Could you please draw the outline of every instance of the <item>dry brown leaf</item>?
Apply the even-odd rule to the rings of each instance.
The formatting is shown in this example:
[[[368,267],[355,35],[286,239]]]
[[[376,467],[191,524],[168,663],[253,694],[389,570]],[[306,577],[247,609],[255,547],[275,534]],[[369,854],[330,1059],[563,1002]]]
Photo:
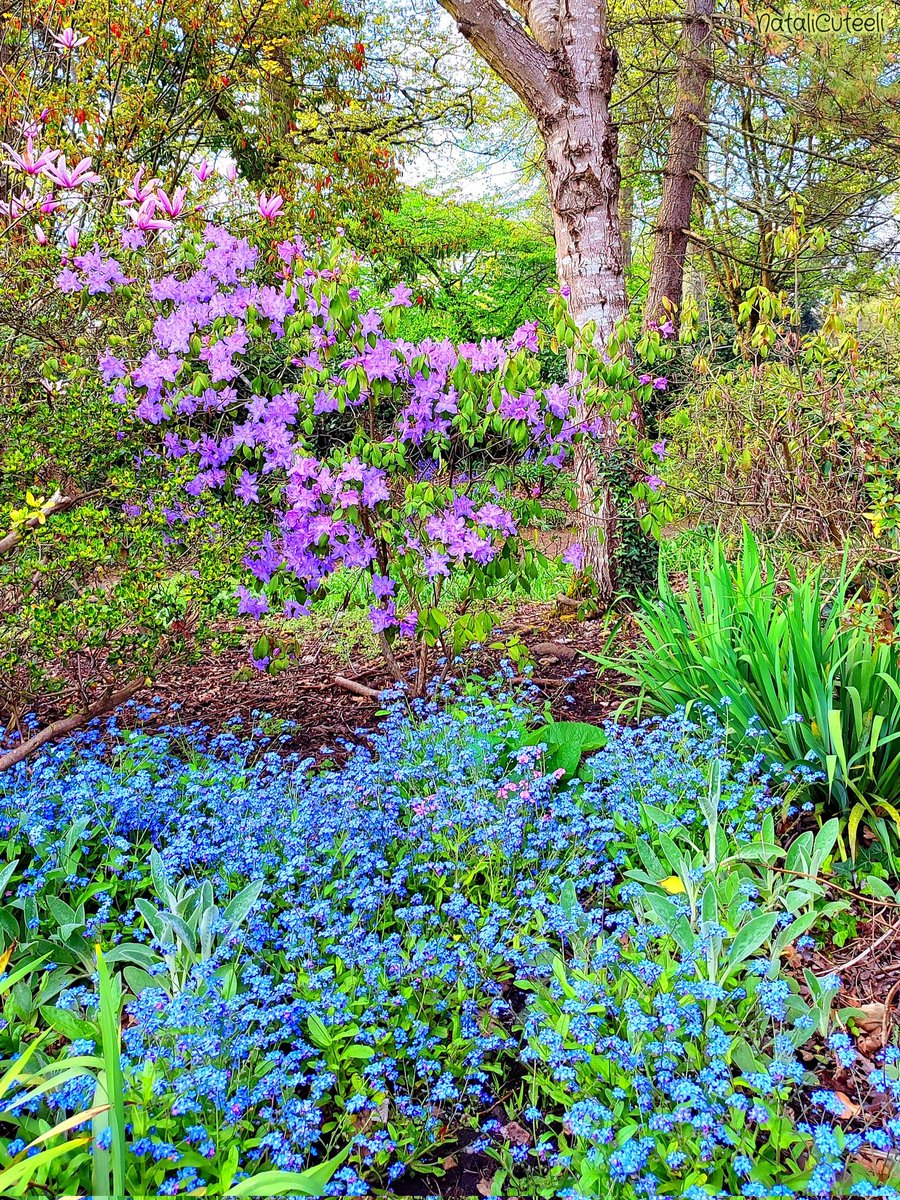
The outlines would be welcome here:
[[[861,1056],[866,1059],[872,1059],[883,1047],[880,1030],[876,1034],[874,1031],[871,1035],[860,1038],[857,1043],[857,1047]]]
[[[510,1144],[518,1146],[527,1146],[531,1144],[531,1133],[518,1123],[513,1121],[501,1127],[500,1132]]]
[[[856,1104],[843,1092],[838,1091],[834,1094],[840,1100],[844,1107],[842,1113],[837,1114],[838,1120],[848,1120],[856,1116],[860,1111],[860,1106]]]
[[[859,1031],[865,1034],[872,1034],[881,1031],[885,1016],[885,1005],[877,1002],[855,1006],[861,1015],[852,1017],[852,1021]]]
[[[493,1185],[493,1177],[489,1178],[483,1177],[477,1182],[476,1189],[479,1194],[484,1197],[488,1197],[492,1195]]]
[[[850,1161],[858,1163],[874,1175],[881,1183],[889,1179],[894,1169],[894,1160],[891,1155],[868,1148],[850,1156]]]
[[[453,1156],[447,1156],[442,1162],[442,1168],[446,1173],[454,1169],[458,1166],[458,1160]]]

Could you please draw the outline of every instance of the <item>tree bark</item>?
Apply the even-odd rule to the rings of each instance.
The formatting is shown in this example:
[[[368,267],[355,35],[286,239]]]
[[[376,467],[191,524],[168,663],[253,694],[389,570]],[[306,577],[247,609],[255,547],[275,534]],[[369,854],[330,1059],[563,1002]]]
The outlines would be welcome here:
[[[668,314],[666,302],[676,314],[682,301],[685,260],[695,187],[708,123],[712,69],[710,18],[714,10],[715,0],[686,0],[685,23],[681,54],[676,79],[676,92],[660,204],[655,228],[651,272],[643,318],[645,328],[652,323],[663,324]]]
[[[623,268],[626,273],[632,264],[635,195],[634,186],[634,173],[621,177],[619,191],[619,220],[623,251]],[[640,147],[634,138],[626,138],[621,157],[623,162],[629,162],[640,154]]]
[[[609,109],[615,69],[614,55],[606,35],[606,0],[559,0],[555,18],[546,0],[516,0],[513,7],[528,20],[534,37],[496,0],[440,0],[468,41],[519,96],[536,121],[544,142],[544,163],[555,238],[559,285],[567,292],[570,311],[580,326],[595,322],[595,344],[602,351],[627,308],[619,208],[618,136]],[[603,598],[610,599],[615,590],[616,507],[610,490],[599,485],[594,448],[581,443],[575,450],[576,529],[585,559]],[[581,407],[579,419],[588,416]]]

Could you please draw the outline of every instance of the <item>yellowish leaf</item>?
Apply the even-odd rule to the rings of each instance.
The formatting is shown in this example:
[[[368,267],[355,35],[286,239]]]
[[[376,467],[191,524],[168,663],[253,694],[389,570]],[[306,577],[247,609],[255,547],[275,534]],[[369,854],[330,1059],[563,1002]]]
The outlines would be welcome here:
[[[686,890],[680,877],[676,875],[672,875],[659,881],[659,885],[667,892],[672,895],[686,892]]]

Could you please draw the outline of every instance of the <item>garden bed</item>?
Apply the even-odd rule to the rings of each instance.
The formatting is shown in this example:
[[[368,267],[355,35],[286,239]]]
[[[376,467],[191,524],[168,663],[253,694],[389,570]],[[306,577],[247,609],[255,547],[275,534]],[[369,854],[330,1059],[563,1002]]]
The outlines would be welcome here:
[[[25,1142],[102,1100],[120,1023],[124,1124],[95,1115],[92,1142],[55,1138],[58,1156],[35,1172],[36,1185],[62,1194],[94,1187],[111,1139],[119,1137],[128,1193],[258,1194],[246,1178],[277,1170],[280,1189],[298,1194],[711,1196],[841,1194],[883,1168],[891,1150],[895,1071],[860,1055],[851,1034],[828,1034],[839,992],[815,958],[828,891],[815,883],[802,898],[774,871],[774,817],[798,782],[768,776],[761,758],[733,761],[716,726],[678,715],[651,727],[608,727],[608,745],[568,775],[558,752],[526,743],[561,744],[558,732],[534,730],[536,698],[503,678],[460,693],[447,708],[394,709],[338,769],[314,772],[285,748],[292,732],[277,718],[258,719],[253,730],[122,731],[115,723],[49,749],[0,780],[8,861],[5,936],[18,938],[5,982],[3,1057],[11,1058],[44,1035],[6,1128],[0,1165],[17,1169]],[[123,989],[114,1026],[95,976],[94,942]],[[797,861],[813,880],[830,834],[826,828]],[[863,1079],[872,1100],[864,1107],[842,1090]]]

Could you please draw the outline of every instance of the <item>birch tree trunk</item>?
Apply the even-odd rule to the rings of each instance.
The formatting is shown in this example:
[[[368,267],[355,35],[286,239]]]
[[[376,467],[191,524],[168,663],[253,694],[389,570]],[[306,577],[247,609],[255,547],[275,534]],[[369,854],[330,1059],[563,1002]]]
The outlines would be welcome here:
[[[506,83],[515,90],[536,121],[544,142],[544,163],[555,238],[559,285],[568,291],[570,311],[579,325],[596,322],[595,344],[603,351],[616,325],[627,309],[619,209],[618,137],[609,110],[615,67],[614,55],[606,36],[606,0],[510,0],[510,6],[526,21],[528,28],[497,0],[439,0],[456,21],[461,33]],[[576,526],[584,557],[603,598],[610,599],[616,587],[615,560],[617,520],[615,501],[608,487],[599,486],[595,454],[611,447],[579,445],[575,451]]]
[[[712,70],[710,18],[714,10],[716,0],[687,0],[682,48],[676,79],[676,90],[661,199],[655,228],[651,272],[643,317],[645,329],[651,322],[663,323],[667,315],[666,300],[676,314],[682,302],[685,260],[694,194],[709,117],[710,89]]]

